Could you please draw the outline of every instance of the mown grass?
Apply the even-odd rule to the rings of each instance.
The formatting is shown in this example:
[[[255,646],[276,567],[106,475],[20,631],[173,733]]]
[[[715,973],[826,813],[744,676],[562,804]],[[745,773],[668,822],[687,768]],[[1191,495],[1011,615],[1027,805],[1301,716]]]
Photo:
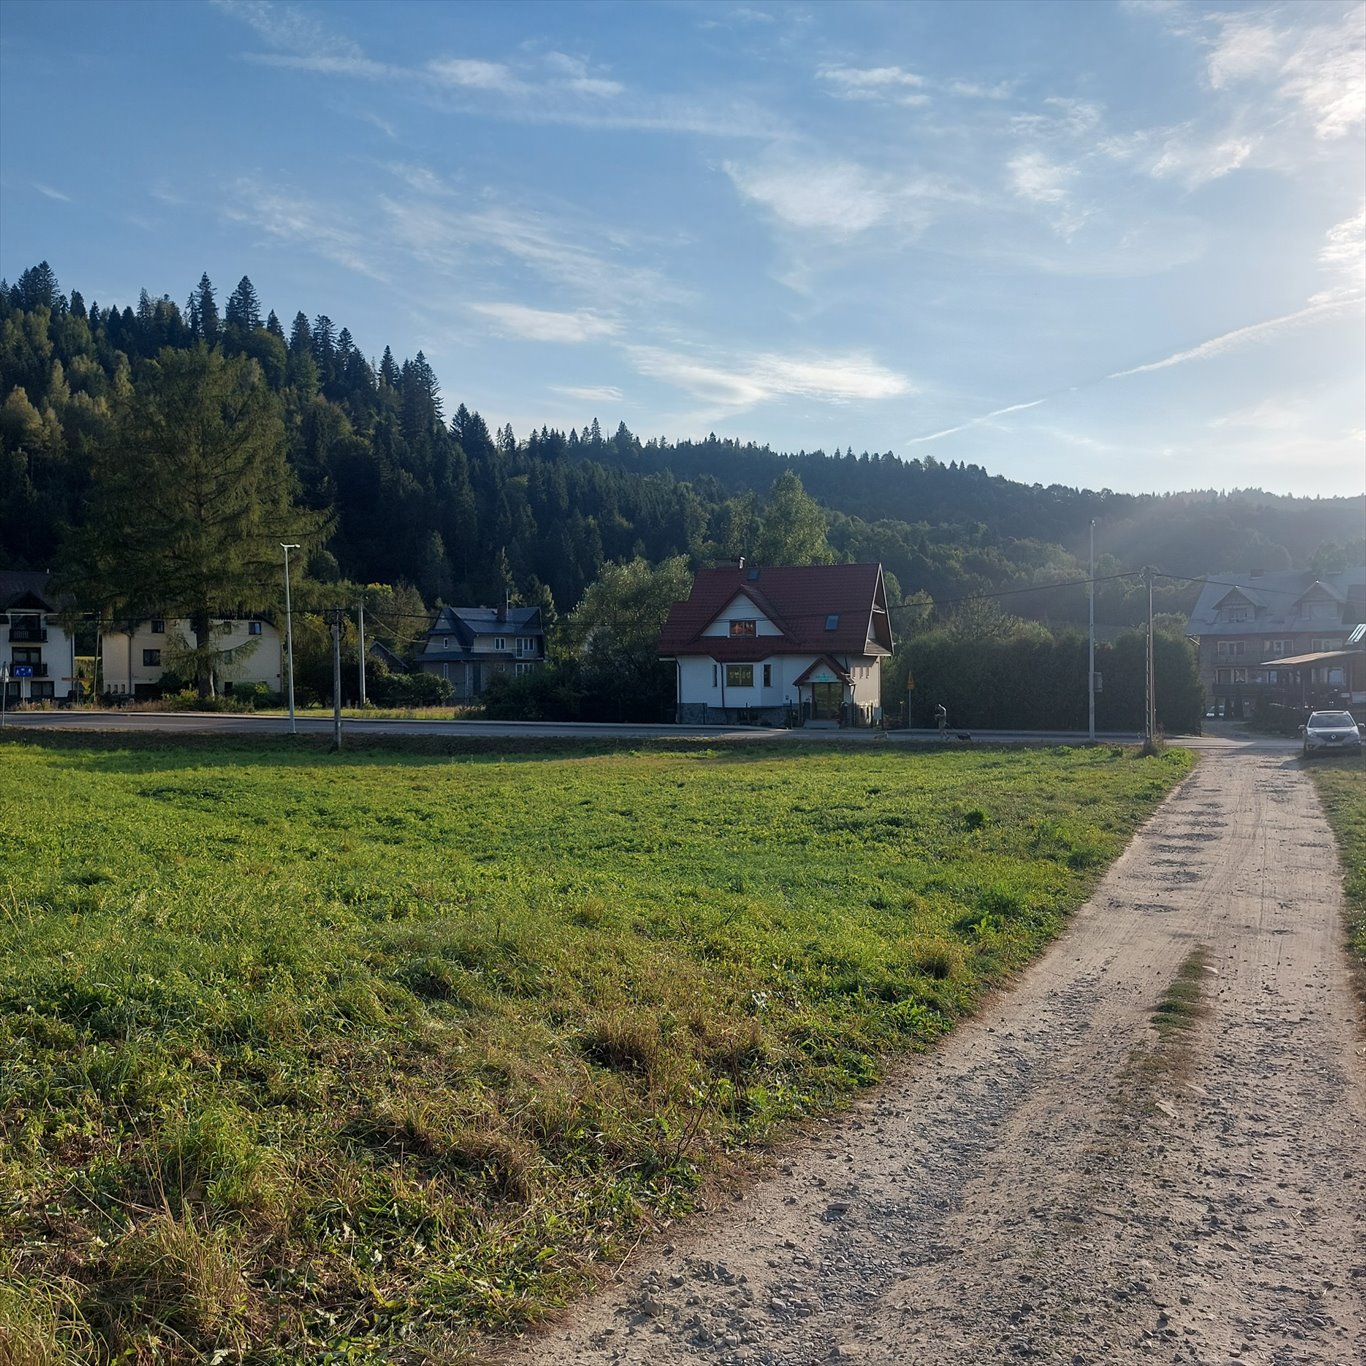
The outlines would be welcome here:
[[[925,1046],[1053,935],[1137,825],[1190,764],[1181,751],[1143,760],[1124,750],[943,753],[765,747],[438,743],[325,753],[321,743],[20,737],[0,740],[0,1350],[20,1361],[455,1361],[473,1334],[517,1324],[558,1305],[645,1226],[691,1207],[705,1175],[792,1120],[839,1104],[897,1050]]]
[[[1320,760],[1310,771],[1337,839],[1345,873],[1344,887],[1347,903],[1349,943],[1360,967],[1366,971],[1366,768],[1360,761],[1329,765]]]

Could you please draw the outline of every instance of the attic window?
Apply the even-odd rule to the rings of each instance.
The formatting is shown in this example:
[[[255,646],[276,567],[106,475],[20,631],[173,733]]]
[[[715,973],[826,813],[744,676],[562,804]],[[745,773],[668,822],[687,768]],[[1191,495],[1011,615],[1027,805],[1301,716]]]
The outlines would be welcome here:
[[[825,626],[825,631],[833,631],[838,629],[839,623],[839,614],[830,614],[826,617]]]
[[[755,619],[731,619],[729,623],[729,637],[755,637],[757,632],[757,624]]]

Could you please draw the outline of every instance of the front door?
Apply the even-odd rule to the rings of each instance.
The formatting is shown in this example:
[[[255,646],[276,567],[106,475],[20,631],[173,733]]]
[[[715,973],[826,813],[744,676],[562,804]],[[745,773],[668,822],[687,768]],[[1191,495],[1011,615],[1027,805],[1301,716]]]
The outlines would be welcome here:
[[[817,720],[838,720],[840,716],[843,689],[841,683],[824,683],[816,682],[811,684],[812,690],[812,717]]]

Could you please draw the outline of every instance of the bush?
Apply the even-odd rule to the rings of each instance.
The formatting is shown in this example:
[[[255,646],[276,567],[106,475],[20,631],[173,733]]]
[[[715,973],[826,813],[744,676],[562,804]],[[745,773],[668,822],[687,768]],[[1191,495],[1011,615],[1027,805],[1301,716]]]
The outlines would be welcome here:
[[[418,672],[406,674],[378,674],[369,681],[367,688],[367,698],[377,706],[395,708],[440,706],[448,702],[454,693],[450,681],[430,673]]]
[[[486,718],[498,720],[524,720],[571,721],[580,719],[583,700],[578,684],[577,670],[572,664],[543,666],[523,675],[496,674],[489,681],[481,698]]]

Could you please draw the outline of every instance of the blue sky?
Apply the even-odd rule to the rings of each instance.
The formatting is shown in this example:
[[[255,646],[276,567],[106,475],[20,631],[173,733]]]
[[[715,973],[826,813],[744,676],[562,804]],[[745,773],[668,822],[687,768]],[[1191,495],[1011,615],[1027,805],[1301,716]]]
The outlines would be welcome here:
[[[326,312],[369,354],[426,352],[447,396],[515,429],[624,422],[642,438],[720,433],[791,449],[866,449],[973,462],[1017,480],[1137,491],[1241,486],[1304,494],[1359,494],[1366,485],[1366,142],[1366,5],[1348,4],[1027,3],[654,4],[86,3],[5,0],[0,13],[0,269],[10,280],[42,258],[89,302],[135,304],[141,287],[183,301],[206,269],[223,301],[244,272],[283,320]]]

